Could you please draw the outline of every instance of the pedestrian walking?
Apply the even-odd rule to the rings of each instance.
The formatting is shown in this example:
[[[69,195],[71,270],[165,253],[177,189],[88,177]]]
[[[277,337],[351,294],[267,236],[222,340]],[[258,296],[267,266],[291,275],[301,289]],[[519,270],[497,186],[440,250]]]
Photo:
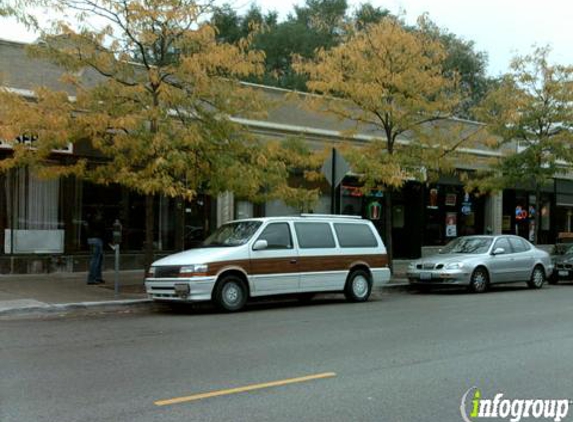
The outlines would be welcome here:
[[[101,210],[97,210],[93,215],[88,216],[87,227],[87,241],[91,254],[87,282],[88,285],[92,285],[101,284],[105,282],[102,277],[103,251],[103,242],[105,230],[105,225]]]

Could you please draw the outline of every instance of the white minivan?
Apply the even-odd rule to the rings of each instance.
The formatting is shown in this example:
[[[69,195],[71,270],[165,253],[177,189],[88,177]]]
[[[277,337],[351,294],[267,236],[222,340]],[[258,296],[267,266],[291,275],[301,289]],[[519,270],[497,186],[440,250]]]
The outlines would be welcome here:
[[[223,225],[204,241],[201,247],[168,256],[153,263],[148,272],[145,283],[148,296],[155,301],[186,302],[212,301],[224,311],[236,311],[242,308],[250,297],[290,294],[296,294],[301,300],[309,300],[317,292],[342,292],[350,302],[363,302],[369,298],[372,288],[386,284],[390,278],[387,253],[384,244],[371,221],[358,217],[330,215],[304,214],[296,217],[274,217],[237,220]]]

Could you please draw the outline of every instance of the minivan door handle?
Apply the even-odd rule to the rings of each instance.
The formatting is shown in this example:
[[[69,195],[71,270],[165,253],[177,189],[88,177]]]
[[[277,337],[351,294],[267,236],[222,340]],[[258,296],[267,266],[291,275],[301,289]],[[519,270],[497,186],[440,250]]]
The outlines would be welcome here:
[[[296,264],[297,263],[297,259],[291,259],[290,262],[292,264]]]

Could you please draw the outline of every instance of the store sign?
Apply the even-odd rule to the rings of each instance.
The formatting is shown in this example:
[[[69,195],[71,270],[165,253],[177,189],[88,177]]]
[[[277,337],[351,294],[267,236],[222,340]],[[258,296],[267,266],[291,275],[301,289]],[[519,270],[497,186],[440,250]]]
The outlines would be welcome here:
[[[37,136],[29,136],[26,135],[17,137],[14,141],[7,141],[0,138],[0,149],[8,149],[12,150],[14,147],[14,145],[26,145],[33,149],[35,148],[35,144],[37,144]],[[73,143],[68,143],[66,147],[58,149],[53,149],[52,152],[57,153],[69,154],[73,154]]]
[[[382,208],[381,204],[377,201],[372,201],[368,206],[367,210],[368,214],[368,218],[371,220],[379,220],[381,217],[381,212]]]
[[[429,201],[427,207],[429,209],[438,209],[438,189],[436,188],[431,188],[429,194]]]
[[[465,193],[463,203],[462,201],[461,212],[462,214],[467,216],[471,214],[472,212],[472,204],[470,200],[470,197],[468,193]]]
[[[352,186],[348,186],[342,185],[341,188],[341,192],[342,196],[353,197],[361,197],[364,195],[360,187]]]
[[[528,213],[521,205],[517,205],[515,211],[515,217],[517,221],[522,221],[528,218]]]
[[[457,196],[455,193],[451,193],[446,195],[445,204],[447,206],[456,206]]]
[[[446,214],[446,237],[456,237],[457,235],[457,213],[451,212],[450,212]]]

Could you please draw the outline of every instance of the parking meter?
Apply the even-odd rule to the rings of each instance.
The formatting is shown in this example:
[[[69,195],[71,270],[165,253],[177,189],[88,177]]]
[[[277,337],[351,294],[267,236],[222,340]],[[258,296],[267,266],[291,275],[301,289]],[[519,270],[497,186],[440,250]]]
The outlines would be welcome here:
[[[119,292],[119,283],[120,249],[120,244],[122,240],[122,226],[119,219],[115,219],[112,228],[112,237],[113,243],[109,245],[115,251],[115,280],[114,287],[115,295],[118,296]]]
[[[112,231],[113,243],[116,245],[120,244],[122,240],[122,226],[119,220],[117,218],[113,224]]]

